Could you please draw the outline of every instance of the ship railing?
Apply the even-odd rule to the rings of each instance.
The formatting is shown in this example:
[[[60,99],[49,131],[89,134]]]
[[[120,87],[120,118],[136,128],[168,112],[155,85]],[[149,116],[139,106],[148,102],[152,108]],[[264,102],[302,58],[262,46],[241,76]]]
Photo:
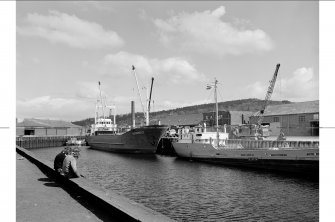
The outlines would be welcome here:
[[[297,149],[304,148],[319,148],[319,141],[296,141],[276,140],[254,140],[234,139],[227,139],[225,143],[227,147],[234,147],[239,146],[245,148],[252,149],[256,149],[281,148]]]
[[[237,148],[258,149],[279,148],[299,149],[302,148],[319,148],[319,141],[289,141],[281,140],[283,141],[273,140],[255,140],[235,139],[219,139],[219,146],[221,147],[232,148]],[[188,142],[195,143],[211,144],[215,147],[217,147],[217,139],[210,138],[208,139],[198,139],[190,138]]]
[[[299,149],[302,148],[319,148],[319,141],[298,141],[276,140],[258,140],[238,139],[219,139],[219,147],[236,148],[258,149],[279,148]],[[185,134],[183,138],[179,137],[179,139],[182,139],[191,143],[196,143],[211,144],[215,147],[217,147],[217,139],[215,138],[201,139],[196,138],[192,135],[189,135],[185,136]]]

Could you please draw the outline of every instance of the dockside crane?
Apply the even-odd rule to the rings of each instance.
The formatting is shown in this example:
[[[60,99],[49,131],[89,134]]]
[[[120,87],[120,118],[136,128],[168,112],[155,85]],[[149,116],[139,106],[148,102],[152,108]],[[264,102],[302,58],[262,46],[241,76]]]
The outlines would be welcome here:
[[[276,81],[280,64],[277,64],[276,67],[274,74],[270,82],[270,84],[267,91],[264,102],[260,111],[258,112],[257,112],[256,116],[258,116],[257,123],[258,126],[261,126],[264,118],[264,112],[268,105],[272,95]]]
[[[150,93],[148,104],[148,112],[150,112],[150,105],[151,101],[152,91],[153,86],[154,78],[152,77]]]
[[[262,125],[264,117],[264,113],[270,101],[273,92],[277,77],[280,64],[277,64],[276,67],[274,74],[270,82],[270,84],[267,91],[264,102],[262,105],[261,110],[254,114],[253,117],[257,117],[256,118],[255,124],[243,124],[237,127],[232,129],[233,136],[236,136],[236,138],[246,138],[263,139],[263,137],[269,136],[269,131],[268,127]]]
[[[142,101],[142,97],[140,91],[137,77],[134,64],[133,66],[132,64],[132,70],[135,77],[137,87],[138,91],[138,93],[142,108],[144,116],[146,121],[146,125],[148,126],[149,124],[149,118],[150,106],[152,91],[153,84],[154,78],[152,77],[150,93],[150,97],[147,97],[147,99],[146,110],[145,108]],[[146,86],[145,88],[147,89]],[[147,91],[148,93],[148,90]]]

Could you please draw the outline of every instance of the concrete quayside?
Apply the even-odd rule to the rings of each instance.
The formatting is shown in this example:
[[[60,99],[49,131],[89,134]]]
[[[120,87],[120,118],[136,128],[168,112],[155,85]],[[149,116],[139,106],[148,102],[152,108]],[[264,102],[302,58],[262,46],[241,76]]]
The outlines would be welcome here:
[[[83,177],[72,179],[67,179],[53,171],[53,165],[50,161],[42,160],[37,157],[29,151],[21,147],[16,146],[18,157],[17,161],[27,159],[32,165],[36,165],[38,168],[48,178],[41,178],[34,180],[31,178],[21,178],[23,177],[36,176],[38,172],[32,173],[22,174],[17,174],[17,206],[17,221],[36,221],[36,217],[40,221],[66,221],[72,218],[76,221],[167,221],[175,221],[162,214],[154,211],[144,206],[111,191],[107,191]],[[50,195],[40,191],[37,186],[41,186],[36,180],[42,182],[49,181],[55,181],[52,184],[58,191],[53,190]],[[40,212],[39,207],[35,202],[41,201],[42,205],[47,205],[47,212]],[[29,168],[33,168],[33,166],[25,166],[29,163],[19,164],[17,163],[18,168],[25,168],[25,172]],[[27,210],[27,203],[33,203],[35,211]],[[52,206],[63,206],[65,203],[67,210],[61,211]],[[58,183],[70,196],[65,195],[63,191],[59,191]],[[69,196],[75,197],[77,201],[66,201],[63,199],[71,199]],[[37,184],[32,186],[31,182]],[[59,195],[65,197],[60,199]],[[29,187],[33,188],[28,192]],[[25,185],[19,183],[29,183]],[[85,207],[77,206],[81,204]],[[62,201],[64,204],[60,204]]]

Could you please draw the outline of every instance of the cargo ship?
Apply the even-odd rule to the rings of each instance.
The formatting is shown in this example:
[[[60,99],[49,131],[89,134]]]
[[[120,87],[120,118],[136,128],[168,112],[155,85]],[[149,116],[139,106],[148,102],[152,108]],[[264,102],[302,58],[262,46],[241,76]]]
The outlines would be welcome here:
[[[167,129],[167,126],[157,125],[152,125],[150,126],[145,126],[137,128],[132,129],[129,131],[122,133],[113,132],[109,133],[105,131],[96,132],[96,134],[87,137],[87,142],[89,146],[93,149],[121,153],[140,153],[144,154],[155,153],[160,139]]]
[[[319,141],[293,141],[261,140],[235,139],[228,139],[229,133],[219,132],[219,141],[215,132],[202,132],[200,128],[195,133],[180,133],[177,141],[172,142],[175,151],[178,157],[198,161],[234,166],[285,172],[305,174],[315,177],[319,175]]]
[[[244,136],[243,139],[230,139],[225,127],[224,126],[223,132],[219,132],[218,121],[218,109],[216,95],[217,81],[216,79],[212,85],[216,91],[214,93],[216,105],[216,132],[207,132],[205,127],[201,126],[195,127],[192,130],[183,128],[178,130],[178,139],[172,142],[176,154],[181,158],[234,166],[253,168],[257,168],[275,171],[298,173],[314,177],[318,177],[319,173],[319,141],[287,141],[282,133],[276,140],[268,140],[262,136],[263,129],[260,121],[255,126],[256,130],[254,135]],[[267,94],[263,111],[265,110],[267,102],[272,92],[275,80],[272,80]],[[275,78],[279,67],[278,65],[274,76]],[[260,116],[259,120],[262,120],[262,116]]]
[[[146,126],[135,127],[135,108],[134,101],[131,102],[132,125],[130,129],[128,128],[122,131],[117,127],[116,120],[115,106],[107,106],[101,95],[100,83],[99,81],[100,100],[96,103],[95,122],[91,127],[90,132],[86,139],[88,145],[93,149],[121,153],[130,153],[147,154],[156,152],[159,141],[168,128],[167,126],[161,125],[149,125],[149,116],[151,95],[152,91],[153,79],[152,77],[150,97],[147,101],[147,109],[143,110],[146,122]],[[133,70],[136,79],[136,83],[138,84],[134,65]],[[113,116],[113,120],[105,115],[107,112],[109,117]]]

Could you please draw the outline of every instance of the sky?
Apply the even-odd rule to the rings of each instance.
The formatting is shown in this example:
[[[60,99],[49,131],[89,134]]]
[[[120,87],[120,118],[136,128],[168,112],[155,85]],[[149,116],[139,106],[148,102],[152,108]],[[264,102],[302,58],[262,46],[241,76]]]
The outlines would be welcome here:
[[[301,2],[235,2],[189,2],[181,3],[173,2],[149,3],[84,2],[80,3],[70,2],[44,2],[0,1],[0,100],[2,104],[0,111],[0,135],[4,156],[15,157],[15,128],[15,118],[43,117],[70,120],[74,120],[93,115],[98,85],[97,81],[102,81],[102,89],[111,101],[116,103],[121,113],[131,109],[129,99],[133,98],[135,83],[134,76],[129,72],[116,71],[119,66],[104,63],[104,57],[122,52],[125,58],[130,55],[134,55],[129,63],[137,66],[137,75],[148,82],[152,75],[145,67],[146,61],[155,72],[154,98],[156,102],[156,108],[167,109],[176,105],[190,104],[209,99],[209,92],[204,90],[207,81],[176,81],[172,84],[173,76],[186,73],[178,69],[166,74],[167,66],[161,67],[168,58],[181,58],[189,62],[195,71],[187,73],[201,73],[211,81],[215,76],[221,83],[222,101],[252,97],[255,92],[249,86],[261,86],[265,89],[257,97],[261,99],[265,97],[265,90],[278,62],[281,64],[273,98],[277,96],[281,99],[313,100],[320,97],[320,147],[322,151],[320,166],[320,221],[329,221],[333,216],[332,202],[335,196],[333,174],[335,149],[332,148],[335,129],[333,84],[334,80],[335,34],[334,1],[320,1],[320,67],[318,68],[318,17],[317,2],[307,1]],[[3,173],[1,187],[5,192],[0,206],[7,221],[15,221],[15,158],[5,158],[0,163]],[[224,6],[225,14],[220,17],[220,28],[209,28],[200,35],[194,36],[187,25],[192,22],[192,15],[215,11],[214,15],[220,15],[220,6]],[[253,42],[247,49],[241,46],[246,37],[240,30],[250,30],[247,36],[258,39],[259,35],[253,36],[254,30],[262,30],[267,38],[261,35],[261,39],[271,41],[272,47],[268,48],[263,44]],[[202,17],[194,24],[199,31],[208,20]],[[121,45],[115,45],[116,34],[123,40]],[[228,40],[219,33],[223,30],[230,34]],[[113,45],[104,43],[105,38],[109,39],[114,38]],[[212,31],[216,33],[214,40],[208,36]],[[308,96],[310,92],[304,86],[312,88],[313,96]],[[213,43],[216,47],[204,46],[204,40],[206,44]],[[102,32],[108,36],[100,40]],[[308,73],[305,78],[298,78],[304,73]],[[58,12],[69,16],[56,16]],[[137,111],[141,110],[137,100]],[[70,26],[64,27],[63,20]],[[284,91],[285,84],[290,86]],[[87,93],[85,98],[80,92]],[[261,50],[255,46],[262,46]],[[188,19],[185,24],[185,15]]]
[[[213,93],[205,89],[207,84],[213,82],[215,77],[219,82],[219,102],[240,99],[253,98],[264,99],[277,63],[281,64],[272,100],[288,100],[293,102],[319,100],[319,3],[315,1],[276,1],[267,2],[239,1],[235,2],[223,1],[199,1],[125,2],[107,1],[33,2],[17,1],[16,6],[16,115],[19,120],[26,118],[45,118],[72,121],[80,120],[94,116],[96,102],[99,96],[99,80],[101,84],[101,91],[108,104],[115,105],[117,114],[130,113],[130,100],[135,100],[137,113],[142,111],[135,79],[131,66],[135,66],[143,103],[152,78],[154,77],[152,111],[167,110],[192,105],[214,102]]]

